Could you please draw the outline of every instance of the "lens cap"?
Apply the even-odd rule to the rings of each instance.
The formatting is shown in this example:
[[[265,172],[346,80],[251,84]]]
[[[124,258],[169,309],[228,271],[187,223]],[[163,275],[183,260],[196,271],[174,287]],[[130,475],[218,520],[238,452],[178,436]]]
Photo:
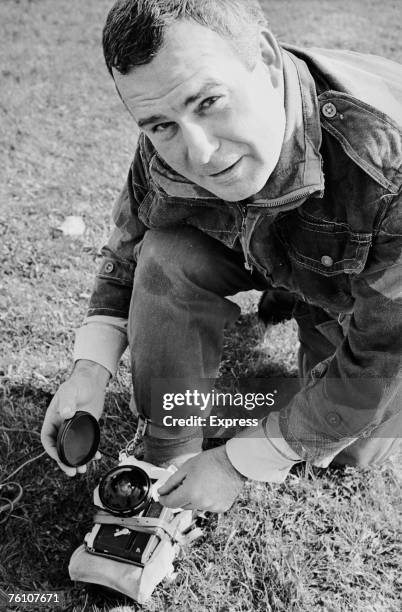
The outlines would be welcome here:
[[[100,440],[100,430],[98,422],[90,413],[83,411],[79,411],[70,419],[65,421],[59,430],[57,438],[57,451],[60,458],[63,463],[71,467],[78,467],[86,464],[93,459],[97,452]]]

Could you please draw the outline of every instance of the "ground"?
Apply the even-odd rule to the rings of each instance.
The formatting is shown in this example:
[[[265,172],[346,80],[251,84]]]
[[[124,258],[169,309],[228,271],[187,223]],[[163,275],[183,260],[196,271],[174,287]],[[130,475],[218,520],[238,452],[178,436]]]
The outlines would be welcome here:
[[[39,434],[44,412],[53,393],[71,370],[71,352],[74,330],[83,317],[99,260],[98,251],[109,233],[111,207],[129,167],[137,134],[117,97],[103,64],[100,45],[101,29],[110,0],[71,0],[67,3],[50,0],[3,0],[0,5],[0,54],[2,58],[0,101],[0,248],[2,267],[0,286],[1,349],[0,356],[0,483],[27,460],[39,457],[14,475],[25,491],[21,504],[1,527],[0,586],[9,591],[58,591],[66,597],[65,610],[106,611],[119,603],[70,583],[67,573],[68,558],[91,524],[91,491],[110,461],[106,459],[79,479],[67,480],[42,453]],[[325,472],[308,466],[296,470],[284,485],[249,485],[231,512],[211,519],[204,538],[180,554],[177,582],[161,586],[143,610],[156,611],[230,612],[257,611],[395,612],[400,610],[401,524],[401,456],[380,469]],[[272,28],[281,40],[297,44],[345,48],[381,54],[402,62],[400,5],[397,1],[323,0],[273,0],[265,3]],[[293,323],[273,327],[264,332],[255,318],[255,294],[240,297],[244,315],[227,336],[222,372],[249,377],[268,375],[273,368],[289,378],[296,377],[296,333]],[[125,444],[133,435],[134,421],[128,409],[129,377],[126,360],[110,389],[102,429],[103,448],[110,451]],[[87,229],[81,239],[65,238],[57,228],[68,214],[83,216]],[[127,600],[124,610],[139,610]]]

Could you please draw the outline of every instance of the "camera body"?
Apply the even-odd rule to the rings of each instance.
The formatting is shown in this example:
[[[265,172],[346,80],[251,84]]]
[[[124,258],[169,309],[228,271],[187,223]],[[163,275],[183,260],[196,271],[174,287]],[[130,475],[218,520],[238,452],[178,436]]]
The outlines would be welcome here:
[[[141,604],[146,602],[160,582],[174,574],[174,562],[180,545],[187,544],[202,535],[202,530],[196,527],[192,511],[188,510],[164,508],[159,502],[158,490],[177,469],[173,466],[165,469],[137,459],[125,451],[120,451],[118,465],[105,474],[94,491],[93,499],[95,508],[95,514],[91,531],[87,533],[82,544],[72,554],[69,565],[69,575],[72,580],[98,585],[114,592],[122,593]]]
[[[161,468],[127,455],[124,451],[120,453],[118,466],[109,471],[102,479],[94,491],[94,503],[96,510],[93,529],[84,538],[86,549],[88,553],[144,567],[162,541],[168,537],[173,537],[176,512],[159,504],[157,490],[174,472],[175,468]]]

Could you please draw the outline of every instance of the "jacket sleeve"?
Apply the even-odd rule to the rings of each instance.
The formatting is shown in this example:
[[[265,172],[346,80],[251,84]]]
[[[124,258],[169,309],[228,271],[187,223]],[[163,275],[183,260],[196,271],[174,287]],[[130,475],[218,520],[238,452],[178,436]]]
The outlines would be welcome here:
[[[391,202],[373,242],[365,270],[352,280],[352,290],[355,302],[347,334],[335,354],[314,368],[304,387],[280,413],[280,428],[287,442],[300,457],[325,467],[334,456],[357,438],[369,437],[375,429],[402,410],[402,194],[398,195]],[[402,435],[401,431],[393,431],[392,435],[397,437]]]
[[[108,241],[101,251],[103,257],[101,265],[95,281],[95,285],[90,300],[87,316],[102,315],[127,318],[130,304],[135,267],[135,253],[147,229],[138,217],[138,208],[148,192],[148,181],[143,160],[140,140],[127,180],[114,206],[113,213],[114,228]]]

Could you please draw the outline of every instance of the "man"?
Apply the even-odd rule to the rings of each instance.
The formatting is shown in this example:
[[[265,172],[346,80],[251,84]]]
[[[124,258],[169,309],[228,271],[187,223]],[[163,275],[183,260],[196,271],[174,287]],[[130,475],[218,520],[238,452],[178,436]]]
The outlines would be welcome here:
[[[47,451],[70,476],[77,471],[62,465],[55,449],[55,435],[63,420],[83,409],[101,417],[105,388],[129,342],[136,409],[146,425],[144,435],[145,459],[158,464],[174,463],[180,468],[160,491],[164,505],[222,512],[231,506],[247,478],[281,483],[295,462],[307,460],[318,466],[380,463],[396,449],[401,431],[402,285],[401,131],[402,119],[402,67],[381,58],[343,52],[279,47],[256,0],[165,0],[123,0],[115,5],[108,16],[103,39],[106,62],[121,99],[140,129],[139,143],[127,180],[114,209],[115,230],[103,251],[104,259],[95,285],[86,322],[77,334],[74,372],[57,393],[46,414],[41,438]],[[224,327],[236,319],[240,309],[226,297],[243,290],[279,288],[298,296],[293,314],[299,324],[301,389],[281,412],[273,411],[255,427],[247,428],[224,446],[201,453],[202,434],[197,426],[163,427],[163,409],[154,406],[155,388],[194,389],[194,379],[213,380],[218,373]]]

